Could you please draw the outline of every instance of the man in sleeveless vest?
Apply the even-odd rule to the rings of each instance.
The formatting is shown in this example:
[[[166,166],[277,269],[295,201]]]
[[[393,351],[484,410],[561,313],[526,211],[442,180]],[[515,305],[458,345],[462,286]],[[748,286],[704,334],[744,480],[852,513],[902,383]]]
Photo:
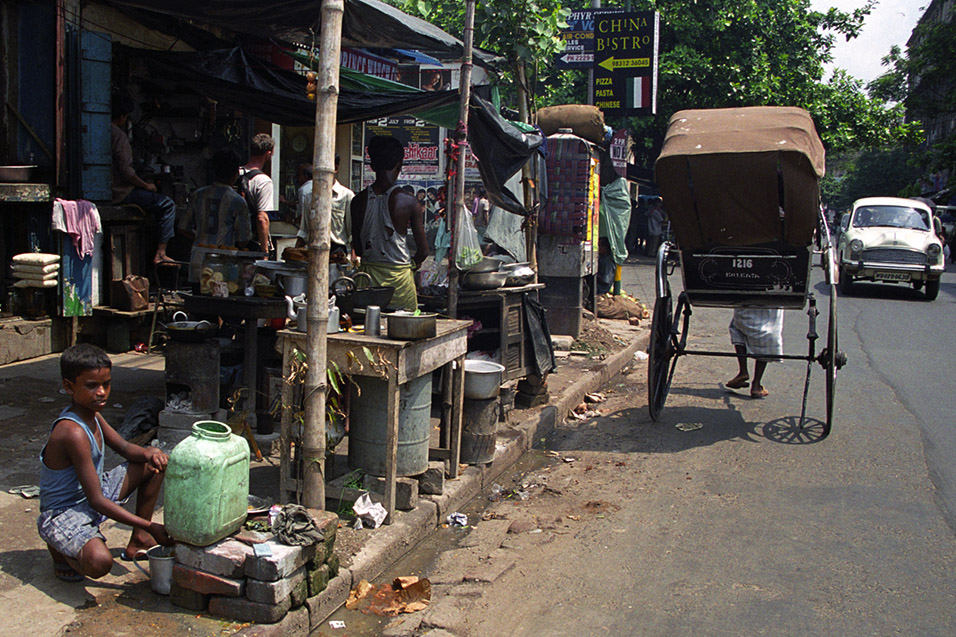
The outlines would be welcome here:
[[[351,205],[353,238],[352,245],[355,252],[362,260],[361,270],[369,274],[373,285],[396,288],[389,307],[413,311],[417,310],[417,295],[413,271],[427,258],[428,250],[424,228],[422,207],[414,196],[403,191],[396,183],[403,165],[404,147],[395,137],[375,136],[369,142],[367,150],[376,179],[370,186],[355,196]],[[416,247],[415,255],[411,257],[407,239],[409,228],[412,233]]]

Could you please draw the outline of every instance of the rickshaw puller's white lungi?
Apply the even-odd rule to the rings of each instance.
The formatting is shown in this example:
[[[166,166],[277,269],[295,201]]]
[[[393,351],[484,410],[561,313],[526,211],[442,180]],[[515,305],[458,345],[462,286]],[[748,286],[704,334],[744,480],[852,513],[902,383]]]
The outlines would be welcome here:
[[[769,362],[779,361],[779,357],[783,352],[782,336],[783,324],[783,309],[775,308],[739,308],[734,310],[734,314],[729,326],[732,344],[744,346],[750,355],[756,356],[758,360]]]

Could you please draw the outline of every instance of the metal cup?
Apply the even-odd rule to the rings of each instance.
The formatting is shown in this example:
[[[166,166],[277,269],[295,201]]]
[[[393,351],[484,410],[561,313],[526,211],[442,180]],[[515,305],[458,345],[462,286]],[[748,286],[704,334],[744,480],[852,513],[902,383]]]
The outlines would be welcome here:
[[[365,328],[365,334],[372,336],[380,336],[381,331],[380,322],[381,313],[380,306],[371,305],[366,307]]]

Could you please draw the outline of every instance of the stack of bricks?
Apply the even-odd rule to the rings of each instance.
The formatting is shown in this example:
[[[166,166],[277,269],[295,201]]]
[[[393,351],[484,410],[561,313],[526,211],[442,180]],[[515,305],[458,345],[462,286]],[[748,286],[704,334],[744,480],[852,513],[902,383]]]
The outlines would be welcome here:
[[[324,591],[329,581],[337,575],[339,562],[333,551],[339,519],[334,512],[310,510],[324,536],[322,543],[306,547],[284,545],[268,534],[241,532],[209,546],[197,547],[177,542],[170,597],[172,604],[198,612],[208,612],[213,615],[239,621],[272,624],[281,621],[290,610],[301,607],[308,599]],[[257,555],[254,544],[267,544],[269,555]]]

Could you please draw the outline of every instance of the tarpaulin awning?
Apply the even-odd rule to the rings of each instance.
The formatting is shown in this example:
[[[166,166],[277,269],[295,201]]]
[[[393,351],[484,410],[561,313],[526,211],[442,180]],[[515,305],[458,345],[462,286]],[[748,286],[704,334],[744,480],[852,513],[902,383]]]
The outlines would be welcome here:
[[[315,123],[315,103],[306,97],[306,78],[295,72],[282,69],[268,62],[246,54],[240,47],[230,49],[189,52],[163,52],[128,49],[128,54],[142,59],[148,66],[152,79],[169,81],[246,113],[281,125],[310,126]],[[359,91],[341,90],[338,99],[338,123],[343,124],[402,114],[457,103],[460,97],[456,90],[426,92],[410,87],[408,91]]]
[[[310,46],[320,33],[321,0],[204,0],[200,2],[193,0],[106,0],[108,4],[135,18],[161,15],[208,25],[238,33],[273,39],[288,43]],[[342,46],[355,47],[415,49],[444,60],[461,58],[464,44],[457,38],[424,20],[407,14],[379,0],[344,0],[344,11],[342,27]],[[475,50],[475,62],[486,66],[493,64],[497,57],[492,54]]]
[[[315,103],[306,97],[305,77],[295,72],[282,69],[267,61],[247,55],[240,47],[230,49],[189,52],[167,52],[127,49],[128,55],[138,57],[147,65],[152,79],[165,81],[183,87],[254,116],[282,125],[295,126],[312,126],[315,120]],[[500,115],[492,104],[477,95],[483,87],[476,87],[472,97],[469,130],[469,141],[490,200],[499,207],[517,214],[527,214],[521,200],[504,185],[542,145],[544,139],[538,132],[525,133]],[[431,123],[451,128],[456,125],[460,96],[457,90],[427,91],[411,88],[400,90],[403,85],[388,83],[375,90],[363,91],[341,90],[339,94],[337,123],[345,124],[410,113]]]

